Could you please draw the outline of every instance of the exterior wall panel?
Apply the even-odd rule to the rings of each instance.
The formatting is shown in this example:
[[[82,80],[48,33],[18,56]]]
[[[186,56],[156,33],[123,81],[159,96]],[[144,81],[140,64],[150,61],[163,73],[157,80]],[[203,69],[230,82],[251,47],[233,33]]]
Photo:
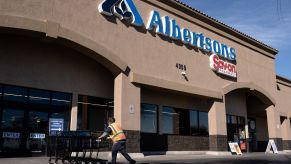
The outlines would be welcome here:
[[[110,72],[93,60],[77,52],[59,45],[42,43],[37,40],[31,39],[24,37],[2,36],[0,40],[0,71],[1,75],[0,79],[0,83],[16,85],[44,89],[89,95],[100,97],[113,98],[114,78],[111,72]]]
[[[83,94],[102,97],[119,99],[115,106],[115,114],[118,120],[122,121],[128,131],[130,152],[140,152],[141,135],[139,129],[140,103],[149,103],[158,105],[160,109],[165,106],[209,112],[213,103],[218,100],[223,101],[213,115],[214,119],[218,116],[217,111],[222,110],[228,114],[247,117],[255,117],[257,121],[258,135],[258,141],[266,141],[270,137],[275,138],[279,148],[290,149],[291,132],[286,125],[277,127],[280,116],[291,118],[290,106],[291,90],[291,81],[276,78],[274,58],[277,52],[247,37],[238,34],[233,30],[225,30],[224,26],[208,18],[202,18],[197,11],[192,11],[189,15],[189,10],[178,5],[173,7],[173,1],[133,0],[146,25],[151,11],[155,10],[159,12],[161,17],[168,16],[175,19],[180,28],[186,28],[197,33],[202,33],[207,37],[229,46],[235,48],[237,57],[237,78],[231,78],[216,74],[210,67],[209,54],[202,52],[199,48],[187,46],[180,42],[148,31],[143,27],[135,27],[115,17],[104,16],[98,12],[98,6],[103,0],[54,0],[48,1],[26,0],[0,0],[0,28],[16,28],[35,31],[46,35],[41,36],[43,40],[51,41],[53,43],[45,43],[24,37],[12,37],[6,35],[0,39],[0,83],[16,85]],[[179,136],[169,135],[167,139],[167,149],[173,151],[188,150],[186,151],[202,150],[225,151],[226,147],[225,143],[227,136],[223,134],[212,134],[208,137]],[[55,45],[54,42],[62,39],[71,41],[95,52],[91,58],[64,46]],[[247,92],[254,93],[261,90],[265,92],[265,99],[270,95],[276,97],[273,106],[266,102],[248,101],[246,97]],[[256,87],[252,88],[241,88],[248,91],[235,90],[229,93],[224,93],[223,88],[238,83]],[[115,65],[120,69],[114,74],[94,60],[102,58],[99,62],[108,67]],[[176,64],[182,64],[187,67],[186,76],[181,76],[181,70],[176,68]],[[136,113],[128,113],[129,104],[134,104]],[[147,80],[135,81],[134,74],[139,75]],[[209,125],[212,132],[217,132],[217,126]],[[266,118],[266,108],[271,110]],[[155,81],[154,88],[149,82]],[[119,74],[121,79],[114,77]],[[262,131],[262,129],[269,129],[269,131]],[[226,109],[221,109],[224,105]]]
[[[181,85],[186,84],[220,92],[223,87],[233,82],[216,75],[209,67],[209,57],[198,50],[189,49],[180,43],[166,38],[162,38],[147,31],[143,28],[135,28],[113,17],[108,17],[104,16],[98,12],[97,7],[100,2],[93,0],[88,1],[68,0],[63,0],[36,2],[33,0],[26,0],[24,3],[26,11],[19,7],[10,7],[17,2],[12,1],[2,0],[2,10],[0,14],[5,15],[17,15],[23,17],[42,21],[47,20],[58,24],[60,27],[56,29],[57,34],[62,32],[66,29],[74,32],[90,40],[111,50],[117,56],[126,61],[132,71],[138,73],[175,82]],[[269,92],[275,94],[275,75],[273,59],[267,57],[236,42],[224,37],[214,28],[206,29],[196,24],[194,19],[187,20],[182,16],[173,13],[171,7],[164,8],[147,3],[143,1],[134,1],[145,23],[148,21],[150,11],[154,9],[160,12],[161,16],[166,15],[176,19],[181,28],[188,28],[192,31],[205,33],[203,34],[209,37],[236,49],[237,59],[238,81],[251,81],[261,86]],[[186,81],[181,76],[179,71],[175,68],[175,63],[181,63],[187,65],[187,77],[190,81]],[[35,10],[35,8],[43,8],[43,10]]]

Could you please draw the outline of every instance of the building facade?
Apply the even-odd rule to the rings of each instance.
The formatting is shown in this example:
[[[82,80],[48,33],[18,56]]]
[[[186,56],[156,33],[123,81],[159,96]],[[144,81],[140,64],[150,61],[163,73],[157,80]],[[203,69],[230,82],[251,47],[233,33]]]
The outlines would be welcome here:
[[[228,152],[228,142],[238,142],[243,151],[264,151],[269,139],[274,139],[280,152],[291,150],[291,132],[290,128],[291,116],[291,81],[276,75],[274,61],[278,51],[176,0],[56,0],[43,1],[27,0],[0,0],[0,99],[0,113],[1,125],[0,147],[2,152],[17,151],[46,152],[50,119],[63,119],[63,130],[81,130],[102,131],[106,127],[107,117],[114,116],[127,133],[128,151],[134,153],[158,151],[183,151]]]

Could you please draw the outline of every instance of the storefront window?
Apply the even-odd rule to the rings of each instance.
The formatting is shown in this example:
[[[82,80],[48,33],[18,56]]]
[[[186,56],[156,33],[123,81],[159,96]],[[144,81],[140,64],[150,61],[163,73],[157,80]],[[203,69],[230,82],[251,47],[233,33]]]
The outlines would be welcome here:
[[[22,134],[18,132],[16,132],[4,131],[1,136],[2,138],[2,142],[1,149],[4,150],[12,151],[15,150],[20,149],[21,141]]]
[[[208,114],[207,112],[191,111],[190,110],[190,115],[191,131],[191,135],[208,136]]]
[[[243,125],[244,127],[245,123],[245,118],[243,117],[239,117],[237,118],[238,124],[239,125]]]
[[[182,109],[167,107],[163,107],[163,124],[162,133],[167,134],[191,135],[208,136],[208,113],[206,112],[201,112],[192,110]]]
[[[190,111],[190,121],[191,131],[191,135],[199,135],[198,119],[198,112],[196,111]]]
[[[0,120],[1,124],[0,129],[0,150],[6,150],[11,151],[17,150],[17,151],[25,149],[29,150],[32,152],[36,152],[44,154],[46,152],[47,140],[49,128],[49,118],[60,118],[64,120],[64,131],[69,130],[70,121],[71,101],[71,94],[67,93],[57,92],[39,89],[27,88],[15,86],[5,85],[1,85],[0,89],[2,94],[2,99],[0,99]]]
[[[227,124],[231,124],[231,119],[230,115],[227,115],[226,120],[227,118]]]
[[[231,116],[231,123],[233,124],[237,124],[237,116]]]
[[[208,135],[208,113],[204,112],[199,112],[199,134],[203,136],[206,135]]]
[[[71,94],[69,94],[58,92],[53,92],[52,95],[52,105],[58,106],[61,107],[70,107],[71,103]]]
[[[24,115],[24,111],[23,110],[9,109],[4,109],[2,115],[2,128],[5,129],[19,129],[23,128]]]
[[[46,112],[39,112],[31,111],[33,112],[29,112],[29,128],[33,130],[41,130],[45,131],[47,130],[48,120],[48,113]]]
[[[27,148],[32,151],[39,152],[39,151],[44,152],[47,144],[46,143],[47,134],[46,133],[48,130],[48,113],[46,112],[42,112],[32,111],[30,112],[29,113],[29,134],[27,140]]]
[[[30,89],[29,92],[29,101],[30,103],[43,104],[50,104],[50,93],[49,91],[34,89]]]
[[[141,132],[148,133],[157,133],[157,115],[158,107],[157,105],[147,104],[141,104]]]
[[[190,123],[189,110],[183,109],[176,109],[177,114],[178,112],[179,122],[179,135],[190,135]]]
[[[163,120],[162,125],[162,133],[165,134],[179,134],[179,116],[174,109],[175,108],[167,107],[163,107],[162,116]]]
[[[4,97],[3,99],[8,101],[19,102],[26,102],[27,100],[27,88],[12,86],[4,86],[3,92]]]
[[[78,110],[77,129],[80,130],[102,131],[108,126],[107,121],[109,117],[113,117],[113,106],[114,108],[113,100],[111,99],[102,98],[87,96],[80,95],[78,98]]]
[[[2,100],[3,92],[3,88],[1,84],[0,86],[0,100]]]

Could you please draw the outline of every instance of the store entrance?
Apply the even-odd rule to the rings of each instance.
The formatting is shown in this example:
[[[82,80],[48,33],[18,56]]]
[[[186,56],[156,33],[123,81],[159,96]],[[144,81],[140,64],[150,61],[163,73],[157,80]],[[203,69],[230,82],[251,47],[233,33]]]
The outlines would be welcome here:
[[[247,150],[246,136],[245,125],[245,117],[231,115],[227,115],[227,127],[228,141],[230,142],[234,142],[238,143],[239,146],[242,152],[246,152]]]
[[[256,120],[254,119],[249,118],[248,120],[248,124],[249,140],[249,152],[254,152],[258,151],[257,147],[257,143],[256,128]]]
[[[5,157],[14,156],[37,156],[44,155],[47,153],[49,121],[50,118],[59,118],[64,120],[64,130],[68,130],[69,115],[69,111],[71,104],[71,95],[66,93],[57,92],[42,90],[14,86],[0,85],[1,90],[0,113],[0,119],[1,123],[0,130],[0,155]]]
[[[28,144],[28,148],[31,152],[44,154],[43,153],[45,152],[46,148],[46,139],[48,127],[48,120],[49,120],[48,116],[49,116],[48,112],[32,111],[31,110],[28,114],[29,122],[28,126],[29,132],[28,130],[29,135],[27,136]]]
[[[257,97],[251,94],[247,94],[246,96],[247,108],[248,122],[247,126],[248,124],[249,139],[248,137],[249,152],[265,152],[268,142],[269,138],[267,120],[267,115],[265,110],[268,106],[264,103]]]
[[[270,105],[274,105],[272,100],[263,93],[255,89],[252,89],[247,86],[251,85],[247,83],[241,83],[242,87],[231,91],[227,93],[225,97],[226,109],[226,113],[232,115],[227,115],[227,128],[228,142],[237,142],[241,149],[246,152],[263,152],[266,150],[269,139],[268,124],[267,114],[266,110]],[[230,84],[229,89],[236,86]]]
[[[46,151],[46,147],[48,123],[48,112],[32,111],[16,108],[3,108],[2,113],[2,145],[1,150],[7,154],[13,153],[17,156],[18,155],[27,155],[32,154],[37,155],[44,155]]]

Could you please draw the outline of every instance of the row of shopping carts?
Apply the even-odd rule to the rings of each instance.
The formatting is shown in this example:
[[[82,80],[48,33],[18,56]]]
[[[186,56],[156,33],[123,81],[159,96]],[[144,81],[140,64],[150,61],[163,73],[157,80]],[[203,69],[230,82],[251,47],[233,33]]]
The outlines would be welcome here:
[[[54,163],[60,163],[81,164],[86,163],[84,164],[90,163],[94,164],[101,163],[107,163],[109,162],[98,157],[100,148],[109,148],[109,141],[104,141],[98,140],[98,133],[94,133],[89,131],[64,131],[62,132],[55,132],[50,136],[49,141],[49,147],[48,151],[49,159],[49,164]]]

